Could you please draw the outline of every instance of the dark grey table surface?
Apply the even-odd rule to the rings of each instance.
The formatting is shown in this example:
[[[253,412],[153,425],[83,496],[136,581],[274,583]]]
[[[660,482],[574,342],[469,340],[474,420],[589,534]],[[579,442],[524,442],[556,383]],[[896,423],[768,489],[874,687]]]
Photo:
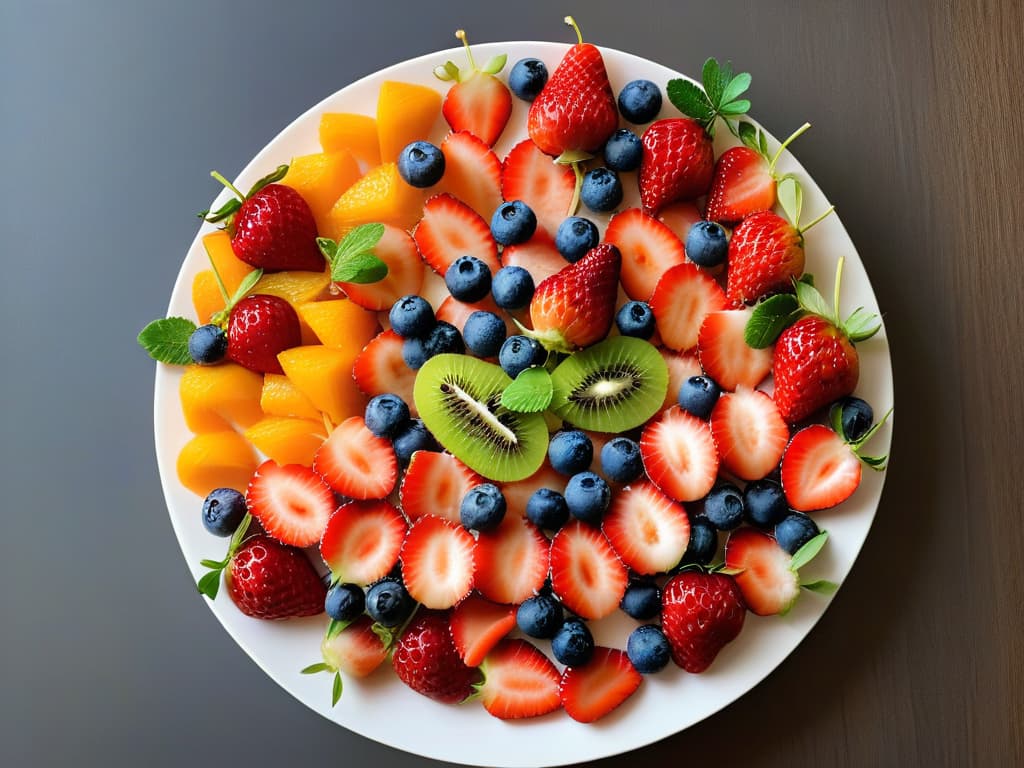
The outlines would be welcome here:
[[[293,117],[351,80],[400,60],[451,45],[458,25],[479,42],[506,39],[570,39],[560,17],[572,10],[592,42],[638,53],[690,74],[711,54],[754,73],[753,115],[779,136],[805,120],[815,123],[795,152],[839,209],[872,278],[889,329],[900,409],[893,463],[877,520],[857,565],[826,616],[793,656],[745,698],[684,733],[601,765],[665,764],[782,765],[1007,765],[1024,763],[1024,599],[1021,444],[1022,282],[1019,172],[1024,165],[1016,80],[1024,70],[1021,15],[1015,2],[624,2],[554,3],[100,2],[5,0],[0,6],[0,146],[5,149],[0,204],[4,275],[0,283],[3,525],[0,540],[0,764],[7,766],[363,765],[424,766],[432,762],[369,742],[321,719],[277,688],[232,642],[194,591],[164,510],[152,445],[152,364],[133,344],[138,328],[161,311],[196,223],[193,212],[212,196],[210,168],[234,174]]]

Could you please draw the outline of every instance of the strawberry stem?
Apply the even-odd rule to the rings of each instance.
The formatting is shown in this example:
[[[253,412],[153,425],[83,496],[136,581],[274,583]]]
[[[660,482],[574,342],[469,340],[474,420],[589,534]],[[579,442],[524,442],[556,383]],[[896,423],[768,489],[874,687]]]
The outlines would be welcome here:
[[[236,187],[221,174],[217,170],[213,170],[210,175],[233,193],[240,201],[244,202],[246,198]]]
[[[780,146],[774,155],[770,162],[769,169],[769,173],[774,175],[774,170],[779,159],[782,153],[787,146],[812,126],[809,122],[806,122],[786,139]]]
[[[582,184],[584,176],[582,171],[580,162],[573,162],[571,165],[575,175],[574,191],[566,215],[570,217],[575,215],[579,205]]]
[[[811,222],[799,229],[800,235],[804,234],[828,216],[835,210],[835,206],[832,205],[825,211]]]
[[[573,28],[577,36],[578,44],[583,45],[583,40],[582,35],[579,27],[571,15],[567,15],[564,19],[565,23]]]
[[[475,71],[477,71],[477,67],[471,51],[465,31],[462,28],[455,31],[455,36],[463,43],[470,66]]]

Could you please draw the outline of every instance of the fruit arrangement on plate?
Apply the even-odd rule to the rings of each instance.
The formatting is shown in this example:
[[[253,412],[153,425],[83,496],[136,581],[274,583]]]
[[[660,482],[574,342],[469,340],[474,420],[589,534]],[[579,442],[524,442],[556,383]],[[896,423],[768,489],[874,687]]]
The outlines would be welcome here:
[[[208,268],[191,274],[192,319],[170,316],[147,325],[138,341],[155,359],[185,368],[176,382],[182,417],[192,435],[176,455],[176,482],[195,496],[194,511],[208,533],[229,539],[223,559],[205,558],[198,590],[221,603],[223,593],[248,621],[317,617],[321,660],[295,672],[331,674],[322,694],[336,705],[345,685],[390,666],[401,683],[432,700],[469,707],[473,699],[497,719],[534,718],[560,710],[579,723],[600,720],[633,696],[647,676],[674,669],[701,675],[742,631],[747,617],[789,613],[803,590],[828,594],[836,585],[799,572],[830,545],[819,515],[843,510],[862,482],[862,466],[882,470],[886,460],[864,450],[885,422],[861,396],[859,346],[880,331],[879,317],[863,308],[840,315],[844,254],[822,254],[830,274],[808,275],[805,235],[832,211],[801,224],[804,178],[784,168],[789,140],[778,145],[745,117],[750,76],[708,59],[700,85],[686,79],[635,79],[612,88],[602,51],[578,37],[551,70],[539,58],[522,57],[508,69],[504,54],[478,65],[462,32],[466,61],[436,66],[437,86],[387,79],[378,86],[375,116],[332,111],[319,115],[320,152],[294,157],[243,191],[217,173],[231,197],[202,215]],[[625,617],[630,629],[616,646],[601,626]]]

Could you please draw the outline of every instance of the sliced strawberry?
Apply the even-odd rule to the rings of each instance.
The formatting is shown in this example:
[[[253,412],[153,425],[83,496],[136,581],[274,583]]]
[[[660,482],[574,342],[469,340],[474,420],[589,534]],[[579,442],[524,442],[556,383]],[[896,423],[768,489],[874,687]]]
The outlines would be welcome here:
[[[615,215],[609,223],[605,235],[605,240],[616,245],[621,252],[623,261],[621,279],[624,291],[632,300],[650,301],[661,278],[672,267],[685,261],[685,252],[683,243],[669,227],[637,208],[631,208]]]
[[[670,497],[678,501],[686,502],[701,499],[710,491],[716,481],[719,465],[719,456],[708,423],[684,411],[676,405],[666,410],[658,420],[649,423],[643,432],[640,443],[644,467],[651,480]]]
[[[454,132],[469,131],[488,146],[493,146],[503,131],[512,111],[512,98],[508,87],[491,73],[473,69],[466,79],[462,79],[451,86],[444,100],[442,113]]]
[[[727,308],[726,295],[715,280],[692,263],[686,262],[670,268],[659,280],[650,300],[650,304],[663,344],[675,350],[687,350],[697,345],[700,328],[707,314]]]
[[[417,451],[413,454],[401,485],[400,494],[402,509],[411,521],[426,515],[434,515],[448,520],[456,524],[460,524],[460,506],[462,499],[471,488],[485,481],[452,454],[429,451]]]
[[[787,552],[768,534],[745,526],[731,532],[726,545],[725,553],[726,567],[737,572],[734,577],[749,610],[758,615],[773,615],[787,612],[798,598],[800,590],[799,577],[792,567],[793,557]]]
[[[295,464],[281,465],[272,460],[267,460],[257,468],[246,491],[246,504],[249,512],[260,522],[267,534],[283,543],[301,547],[310,546],[318,541],[336,505],[333,493],[321,476],[305,466]]]
[[[501,203],[501,162],[489,146],[474,135],[467,132],[450,133],[444,140],[440,147],[445,157],[445,172],[437,187],[438,191],[448,193],[466,204],[489,224],[490,218]]]
[[[530,207],[536,216],[538,224],[550,233],[556,232],[560,224],[569,215],[569,207],[572,201],[575,184],[575,174],[569,165],[556,163],[529,139],[525,139],[511,149],[503,162],[501,180],[502,197],[507,201],[520,200]]]
[[[550,558],[552,589],[570,611],[586,619],[598,619],[613,613],[620,603],[628,582],[627,570],[604,534],[600,531],[577,520],[570,520],[555,536],[551,544]]]
[[[438,609],[449,608],[468,595],[473,585],[474,564],[473,559],[474,539],[466,529],[445,519],[427,514],[415,521],[409,529],[401,549],[402,577],[410,596],[427,608]]]
[[[384,234],[373,250],[374,255],[387,265],[388,273],[383,279],[372,283],[337,283],[351,300],[362,307],[372,310],[388,310],[402,296],[420,293],[423,282],[425,270],[414,240],[406,231],[391,225],[385,225]]]
[[[689,518],[683,506],[667,497],[651,483],[643,482],[623,489],[616,495],[602,523],[602,529],[616,552],[625,564],[638,574],[654,574],[668,571],[680,562],[689,542],[690,532]]]
[[[570,717],[579,722],[588,723],[598,720],[617,708],[637,690],[642,681],[642,675],[633,667],[625,651],[600,646],[596,647],[590,661],[582,667],[568,668],[563,672],[559,688],[561,703]]]
[[[781,480],[788,505],[795,510],[807,512],[836,506],[851,496],[860,484],[862,471],[861,463],[854,451],[833,431],[822,425],[812,425],[801,430],[794,435],[782,457]]]
[[[694,354],[687,352],[678,352],[661,347],[660,351],[668,367],[669,375],[669,381],[665,400],[663,406],[663,410],[678,404],[678,394],[683,383],[690,377],[702,375],[703,371],[697,358]]]
[[[416,413],[413,394],[416,372],[406,365],[402,356],[403,340],[394,331],[388,330],[379,334],[367,344],[357,357],[353,367],[353,375],[360,390],[371,396],[390,393],[397,395],[407,404],[415,417]]]
[[[496,243],[491,235],[489,223],[465,203],[447,194],[440,194],[432,197],[425,203],[423,216],[414,232],[415,241],[424,260],[430,267],[443,276],[453,261],[464,255],[474,256],[484,262],[494,272],[500,268]]]
[[[447,322],[456,327],[461,333],[469,316],[476,311],[485,311],[494,313],[505,320],[506,332],[510,335],[518,332],[516,328],[497,305],[492,296],[488,294],[484,299],[474,303],[468,303],[460,301],[451,296],[444,299],[438,307],[435,314],[437,320]]]
[[[475,594],[472,594],[456,606],[452,613],[450,622],[452,638],[461,658],[468,666],[477,667],[498,643],[503,638],[516,626],[516,609],[508,605],[499,605]]]
[[[387,439],[375,436],[366,426],[361,417],[351,417],[336,427],[315,454],[313,466],[334,490],[352,499],[377,499],[386,497],[394,488],[397,477],[397,460],[391,444]]]
[[[558,251],[551,236],[545,229],[538,227],[533,236],[525,243],[505,247],[502,252],[501,259],[503,266],[519,266],[527,270],[532,276],[535,286],[565,268],[568,264]]]
[[[566,484],[566,477],[553,469],[546,460],[541,467],[532,475],[522,480],[502,485],[501,489],[507,503],[507,514],[525,517],[527,504],[533,493],[542,488],[547,488],[562,493]]]
[[[703,218],[697,206],[690,202],[680,202],[663,207],[658,215],[658,220],[665,225],[685,244],[691,226]]]
[[[378,580],[390,572],[397,562],[407,528],[406,521],[398,510],[386,501],[350,502],[341,506],[331,515],[320,541],[320,554],[334,577],[344,582],[366,585]]]
[[[515,604],[520,603],[540,590],[548,574],[549,542],[535,526],[524,518],[512,515],[507,515],[497,529],[479,534],[474,552],[475,570],[475,587],[485,597],[500,604]]]
[[[755,212],[770,210],[776,202],[776,182],[768,161],[761,153],[747,146],[737,146],[725,150],[716,162],[706,208],[707,220],[729,224],[734,223]]]
[[[697,352],[702,369],[723,389],[732,391],[741,386],[754,388],[771,372],[773,357],[771,348],[757,349],[750,347],[744,339],[744,331],[753,310],[726,310],[709,313],[705,318],[698,333]]]
[[[561,707],[559,691],[560,676],[557,669],[545,655],[528,641],[521,639],[502,640],[487,656],[483,663],[484,681],[478,687],[481,700],[486,710],[495,717],[502,719],[519,719],[544,715]]]
[[[782,418],[774,401],[763,392],[740,386],[734,393],[724,393],[716,403],[710,418],[710,426],[722,465],[727,470],[741,479],[750,481],[764,478],[777,467],[785,451],[789,436],[789,428]]]
[[[387,657],[388,649],[380,638],[373,630],[373,620],[363,614],[343,630],[333,635],[329,635],[321,642],[321,651],[325,662],[334,670],[339,671],[347,676],[357,678],[365,677],[374,671]]]

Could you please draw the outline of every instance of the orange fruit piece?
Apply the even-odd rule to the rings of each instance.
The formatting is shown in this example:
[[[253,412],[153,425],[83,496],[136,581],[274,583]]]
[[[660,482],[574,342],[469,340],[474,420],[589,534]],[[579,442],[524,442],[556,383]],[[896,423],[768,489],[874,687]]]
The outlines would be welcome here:
[[[195,275],[192,286],[192,301],[199,323],[204,324],[208,323],[213,315],[224,308],[225,304],[212,270],[205,270]]]
[[[351,153],[346,150],[305,155],[293,158],[288,171],[281,183],[297,190],[309,206],[317,223],[317,231],[323,231],[327,220],[327,216],[335,201],[360,177],[361,173],[358,163]]]
[[[263,413],[268,416],[290,417],[322,421],[321,413],[312,403],[285,375],[268,373],[264,375],[263,386],[260,399],[260,403]]]
[[[395,163],[386,163],[371,170],[348,189],[336,202],[329,213],[322,235],[339,241],[352,229],[362,224],[377,222],[392,225],[408,231],[420,218],[426,193],[407,184],[400,178]]]
[[[367,397],[358,389],[352,374],[353,364],[358,351],[337,349],[321,345],[308,345],[285,350],[278,355],[278,359],[285,373],[293,384],[310,400],[317,409],[327,414],[335,425],[350,417],[364,414]]]
[[[439,92],[430,87],[394,81],[385,81],[380,88],[377,105],[377,126],[381,160],[386,163],[396,161],[403,148],[415,140],[429,140],[441,114],[442,97]]]
[[[326,294],[330,281],[330,277],[326,269],[321,272],[312,272],[295,270],[264,274],[260,279],[251,293],[277,296],[286,300],[296,308],[299,304],[317,300]]]
[[[258,457],[248,442],[240,435],[232,430],[195,435],[182,449],[177,460],[177,473],[179,480],[184,487],[203,498],[216,487],[228,487],[244,493],[258,464]]]
[[[204,235],[202,242],[210,260],[220,275],[224,283],[229,296],[235,292],[246,275],[253,270],[253,267],[237,258],[232,249],[230,236],[226,230],[218,230]]]
[[[350,113],[323,113],[321,117],[319,129],[320,144],[325,152],[347,151],[367,167],[379,165],[381,160],[376,119],[369,116]]]
[[[299,315],[313,331],[319,342],[326,346],[349,351],[354,350],[353,358],[376,334],[379,326],[376,314],[367,310],[348,299],[338,299],[300,304],[296,308]]]
[[[327,429],[322,420],[314,420],[276,416],[265,418],[245,430],[245,437],[264,455],[282,465],[291,464],[312,465],[315,453],[327,437]]]
[[[197,433],[215,432],[231,429],[236,425],[245,428],[259,420],[263,414],[260,403],[264,377],[233,363],[222,363],[214,366],[191,365],[186,368],[179,383],[179,393],[185,421],[190,431]]]

